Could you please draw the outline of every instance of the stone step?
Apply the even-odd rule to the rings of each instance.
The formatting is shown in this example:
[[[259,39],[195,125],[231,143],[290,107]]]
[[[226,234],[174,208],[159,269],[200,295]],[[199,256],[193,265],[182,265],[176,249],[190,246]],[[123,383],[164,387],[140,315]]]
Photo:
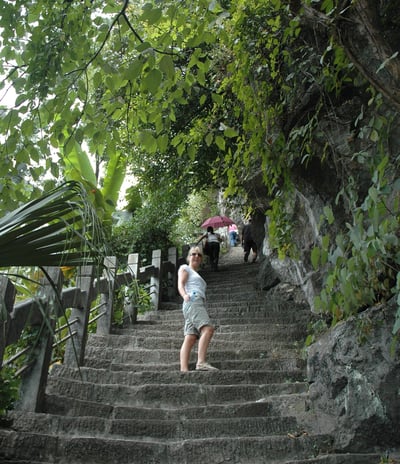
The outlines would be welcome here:
[[[290,303],[290,310],[288,310],[289,302],[282,301],[273,303],[262,300],[263,301],[255,301],[243,302],[236,299],[228,304],[223,304],[207,299],[206,305],[209,311],[218,310],[222,313],[230,317],[231,313],[247,315],[245,317],[259,317],[263,315],[266,317],[270,315],[277,314],[284,316],[290,314],[300,317],[301,316],[310,318],[311,316],[305,305],[301,304]],[[173,318],[173,316],[182,317],[181,306],[179,308],[167,310],[149,311],[141,318],[144,320],[163,320]]]
[[[133,372],[128,370],[122,371],[118,371],[106,369],[80,368],[70,368],[60,365],[53,368],[48,382],[56,382],[60,378],[99,384],[125,385],[156,384],[154,383],[169,384],[183,384],[192,383],[196,380],[195,376],[201,372],[183,373],[179,371],[167,371],[150,370],[138,372]],[[305,370],[294,367],[292,370],[270,370],[244,371],[232,371],[222,370],[208,373],[208,382],[220,385],[254,385],[268,383],[276,383],[288,381],[303,381],[305,377]]]
[[[215,464],[229,461],[244,464],[264,463],[265,464],[284,463],[287,458],[297,459],[311,456],[316,449],[323,450],[329,447],[330,438],[324,436],[304,437],[294,440],[284,435],[241,437],[219,437],[183,440],[160,440],[145,438],[118,439],[101,437],[80,437],[64,435],[57,436],[36,434],[27,432],[23,433],[1,430],[0,435],[0,457],[4,464],[11,455],[13,459],[8,462],[54,463],[54,457],[57,456],[57,464],[108,464],[112,463],[127,464],[135,463],[184,464],[203,464],[205,459],[210,464]]]
[[[217,329],[219,334],[239,337],[248,338],[250,331],[253,334],[268,335],[276,330],[293,330],[293,328],[298,328],[302,330],[306,330],[310,319],[293,322],[274,322],[276,323],[266,322],[259,324],[248,323],[242,320],[242,328],[236,324],[232,325],[224,324],[221,319]],[[132,325],[128,327],[115,329],[111,338],[115,335],[121,336],[128,335],[126,336],[144,335],[145,336],[159,333],[164,335],[171,336],[171,330],[176,330],[177,326],[182,329],[183,325],[182,317],[165,321],[157,321],[144,324],[140,323]],[[90,338],[96,334],[89,334]]]
[[[215,318],[219,319],[221,325],[238,324],[250,324],[285,323],[294,323],[298,322],[303,324],[310,321],[311,317],[304,312],[297,314],[286,311],[269,311],[263,307],[258,310],[253,309],[250,311],[242,309],[227,311],[220,308],[208,305],[208,312],[211,318]],[[174,322],[179,322],[183,323],[182,313],[174,315],[170,314],[170,315],[164,313],[156,315],[151,314],[146,316],[146,322],[165,322],[169,323]]]
[[[299,356],[297,350],[288,350],[285,352],[275,351],[267,352],[264,356],[258,359],[233,359],[215,360],[215,365],[223,371],[240,371],[244,372],[261,371],[267,369],[273,371],[281,371],[306,370],[306,360]],[[96,358],[87,358],[84,367],[88,368],[105,369],[113,371],[124,371],[137,372],[138,368],[142,371],[169,371],[175,375],[175,371],[179,371],[179,360],[177,355],[172,362],[166,363],[137,363],[119,363],[114,360],[104,360]],[[194,358],[198,350],[194,350],[193,356]],[[195,361],[190,364],[195,368]]]
[[[105,366],[111,363],[123,364],[174,363],[179,360],[179,349],[160,349],[156,351],[151,349],[129,350],[114,348],[110,348],[106,350],[99,348],[89,346],[87,350],[87,356],[85,361],[85,365],[96,366]],[[293,355],[296,350],[293,342],[285,340],[281,340],[280,342],[266,341],[264,348],[247,349],[241,348],[236,350],[220,349],[212,343],[208,351],[208,361],[215,364],[217,368],[224,368],[224,361],[253,359],[265,361],[264,368],[267,368],[268,358],[278,356],[278,353],[285,357],[289,354]],[[195,358],[196,350],[191,353],[193,361]],[[104,352],[100,358],[102,351]]]
[[[295,324],[297,320],[302,326],[310,322],[310,317],[300,317],[296,318],[293,314],[289,313],[281,315],[277,314],[265,315],[259,314],[249,317],[243,317],[243,315],[232,313],[227,315],[219,311],[208,311],[210,318],[219,326],[225,327],[228,326],[233,326],[234,330],[239,330],[238,325],[251,329],[253,327],[271,324]],[[178,318],[174,319],[172,318],[164,322],[161,319],[157,320],[152,320],[153,324],[148,324],[148,326],[157,325],[162,325],[166,324],[173,330],[183,327],[183,318]],[[135,324],[133,328],[137,327]]]
[[[222,277],[227,277],[219,280],[215,280],[211,279],[207,281],[207,295],[226,295],[233,291],[236,294],[240,297],[244,295],[248,295],[249,297],[254,296],[258,297],[258,296],[262,295],[261,291],[257,288],[255,283],[251,281],[243,281],[239,283],[237,281],[238,279],[233,275],[229,277],[226,273]]]
[[[223,332],[219,326],[211,343],[216,350],[219,346],[229,349],[236,349],[247,348],[251,339],[253,348],[257,348],[262,349],[271,344],[274,338],[281,342],[284,338],[286,343],[294,340],[298,340],[306,336],[305,330],[300,327],[292,326],[286,329],[282,326],[271,326],[270,329],[260,327],[256,330],[249,332],[245,329],[241,332]],[[128,350],[141,349],[151,349],[156,346],[160,349],[179,349],[183,340],[183,328],[179,327],[180,330],[171,337],[171,331],[147,331],[130,335],[113,336],[109,337],[101,336],[90,336],[88,344],[92,349],[98,348],[105,349],[124,349]],[[269,344],[265,343],[268,338]]]
[[[307,459],[293,460],[285,461],[284,464],[380,464],[385,462],[395,464],[400,461],[383,461],[381,455],[374,453],[362,453],[358,454],[354,453],[345,453],[341,454],[329,454],[323,455],[313,458]]]
[[[286,395],[272,396],[256,401],[236,403],[193,405],[164,408],[156,408],[140,406],[133,407],[125,406],[116,406],[105,404],[101,404],[91,401],[77,400],[72,398],[46,394],[46,407],[44,413],[68,416],[88,416],[101,417],[107,419],[142,419],[163,420],[174,419],[229,418],[252,417],[267,417],[276,416],[281,410],[290,411],[295,410],[305,412],[307,405],[307,393],[302,393]]]
[[[264,316],[279,315],[284,316],[290,314],[295,315],[300,318],[303,317],[311,318],[311,315],[303,304],[297,304],[290,302],[285,302],[287,301],[273,303],[270,301],[251,301],[243,303],[238,302],[233,302],[229,305],[212,301],[207,301],[207,306],[210,310],[222,308],[228,317],[232,313],[239,314],[237,313],[244,314],[247,318],[251,315],[255,316],[258,314],[263,314]]]
[[[182,338],[178,339],[162,337],[136,337],[126,346],[123,340],[114,342],[108,345],[97,343],[91,343],[88,346],[88,356],[92,356],[92,352],[106,349],[111,351],[120,350],[128,351],[141,350],[151,350],[156,346],[161,350],[179,350],[182,344],[184,336],[182,332]],[[301,334],[297,337],[290,333],[285,334],[283,333],[274,334],[270,335],[266,334],[262,337],[271,337],[266,340],[261,337],[249,337],[252,342],[253,351],[257,349],[262,352],[269,350],[277,346],[283,347],[290,347],[299,340]],[[238,338],[236,341],[235,338],[219,337],[218,331],[212,340],[210,350],[216,351],[220,350],[229,351],[234,351],[245,350],[249,345],[248,341]]]
[[[292,369],[293,363],[299,363],[297,368],[303,369],[304,360],[297,358],[294,351],[290,352],[289,349],[285,354],[278,351],[274,353],[267,353],[265,357],[260,359],[245,359],[213,361],[213,365],[224,371],[244,371],[265,370],[266,366],[276,370],[285,370],[285,363],[289,363],[287,370]],[[175,356],[175,359],[165,362],[151,362],[123,363],[121,364],[112,360],[104,360],[100,358],[87,358],[85,361],[85,367],[89,367],[97,369],[105,369],[113,371],[127,371],[132,372],[155,371],[159,372],[164,371],[179,372],[180,368],[179,363],[178,356]],[[190,370],[195,370],[195,360],[190,363]],[[282,366],[275,368],[273,363],[271,366],[271,360],[275,363],[282,363]],[[270,359],[267,363],[265,358]]]
[[[259,266],[259,263],[246,264],[243,260],[243,256],[242,255],[237,263],[223,263],[223,256],[221,256],[220,261],[219,268],[219,272],[212,271],[208,265],[206,265],[199,271],[202,275],[207,277],[208,281],[224,279],[225,275],[229,275],[231,276],[236,275],[239,282],[243,282],[247,280],[254,283],[254,276]]]
[[[24,412],[26,413],[14,416],[13,429],[20,432],[30,432],[34,429],[36,433],[52,436],[73,434],[82,437],[98,437],[131,438],[135,437],[178,441],[193,439],[219,437],[217,438],[239,436],[243,437],[283,435],[298,430],[298,424],[294,417],[259,416],[255,417],[205,418],[198,419],[192,417],[188,419],[181,417],[174,419],[148,419],[144,418],[114,419],[105,419],[100,417],[86,416],[77,417]]]
[[[219,280],[211,279],[207,281],[207,292],[224,294],[226,293],[233,292],[237,293],[238,295],[245,294],[251,294],[260,295],[261,293],[256,287],[254,283],[251,280],[238,282],[239,279],[234,275],[230,275],[226,273],[220,274],[221,278]],[[204,273],[203,276],[204,279]]]
[[[216,385],[206,383],[210,373],[206,372],[193,372],[186,375],[196,377],[193,381],[197,383],[173,384],[145,384],[136,386],[105,384],[97,384],[60,378],[51,378],[47,390],[48,394],[68,397],[86,401],[92,401],[119,406],[147,406],[165,408],[193,405],[198,405],[262,401],[270,395],[305,393],[308,389],[307,383],[303,382],[269,383],[258,385]]]
[[[240,269],[240,267],[233,268],[225,266],[221,266],[218,273],[210,272],[206,269],[199,272],[208,284],[212,285],[220,283],[226,283],[228,284],[233,282],[237,285],[242,286],[256,286],[256,282],[255,275],[257,272],[258,267],[253,265],[252,267],[245,269],[243,265]]]
[[[161,348],[181,346],[183,339],[183,325],[175,326],[170,325],[168,330],[160,329],[133,331],[129,329],[121,330],[121,336],[114,335],[109,338],[102,336],[96,336],[90,335],[88,344],[93,347],[114,348],[138,349],[148,347],[152,342],[154,346]],[[302,327],[290,326],[286,329],[282,326],[273,326],[269,329],[264,326],[256,326],[250,330],[245,326],[228,326],[232,330],[228,332],[226,326],[222,327],[218,325],[211,343],[214,345],[222,345],[228,347],[248,344],[251,340],[252,346],[256,345],[262,348],[266,344],[266,340],[269,340],[286,338],[287,340],[298,341],[305,339],[307,332]]]

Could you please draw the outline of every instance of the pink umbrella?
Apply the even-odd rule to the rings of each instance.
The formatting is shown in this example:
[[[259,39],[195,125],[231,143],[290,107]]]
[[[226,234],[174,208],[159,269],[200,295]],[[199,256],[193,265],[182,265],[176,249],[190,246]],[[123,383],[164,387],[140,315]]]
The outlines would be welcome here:
[[[224,227],[229,225],[234,224],[234,221],[228,217],[226,216],[222,216],[218,215],[209,218],[203,222],[201,226],[202,228],[206,228],[210,226],[214,228]]]

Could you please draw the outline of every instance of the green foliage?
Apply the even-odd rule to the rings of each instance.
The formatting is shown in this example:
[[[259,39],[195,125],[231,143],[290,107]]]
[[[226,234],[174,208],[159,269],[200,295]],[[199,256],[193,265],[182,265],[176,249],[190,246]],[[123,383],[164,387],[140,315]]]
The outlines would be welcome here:
[[[270,246],[272,250],[276,250],[280,259],[290,256],[290,257],[294,258],[296,253],[292,239],[293,224],[288,206],[292,202],[288,201],[289,195],[276,196],[270,203],[270,207],[267,212],[268,218],[268,234],[270,242]]]
[[[115,296],[113,320],[113,324],[118,327],[123,327],[127,318],[130,318],[130,322],[134,322],[126,306],[127,304],[136,311],[136,314],[142,315],[146,312],[154,310],[148,286],[141,284],[138,280],[134,280],[126,285],[121,286]]]
[[[148,290],[146,289],[144,285],[140,284],[136,281],[134,281],[128,286],[125,294],[127,298],[131,300],[134,304],[137,310],[137,314],[142,314],[153,309],[153,306],[151,301],[151,297]]]
[[[71,309],[65,310],[63,315],[57,319],[56,328],[54,332],[54,345],[52,352],[51,364],[58,363],[62,363],[64,359],[66,343],[66,340],[62,341],[63,339],[71,334],[72,330],[68,323],[71,313]]]
[[[178,215],[177,210],[179,203],[176,198],[172,198],[166,193],[156,192],[149,200],[149,201],[134,213],[132,220],[119,226],[114,227],[111,240],[111,244],[113,251],[119,260],[123,261],[130,253],[139,253],[141,260],[146,264],[151,263],[151,254],[153,250],[160,249],[165,253],[173,245],[169,237],[169,233]]]
[[[35,357],[35,349],[38,345],[40,334],[39,328],[30,326],[26,326],[22,332],[20,337],[16,343],[11,345],[6,346],[4,354],[4,361],[14,359],[7,365],[2,367],[0,371],[0,417],[13,408],[15,402],[18,398],[19,394],[19,388],[21,380],[17,373],[20,369],[34,361]]]
[[[309,325],[308,330],[309,334],[306,339],[305,343],[305,347],[307,347],[314,343],[319,337],[322,334],[328,330],[328,326],[326,321],[323,319],[319,319]]]
[[[374,328],[374,324],[372,320],[368,317],[365,317],[361,319],[357,319],[356,323],[357,325],[357,342],[361,345],[367,342],[370,337],[372,332]]]
[[[146,170],[135,170],[147,178],[154,162],[159,168],[153,172],[167,171],[159,158],[170,164],[177,160],[178,169],[171,168],[169,172],[179,174],[174,180],[184,179],[197,163],[198,174],[209,171],[208,162],[196,163],[194,159],[196,144],[185,130],[210,98],[206,77],[211,62],[208,55],[217,39],[216,31],[220,31],[224,13],[217,2],[162,2],[150,2],[138,5],[128,1],[112,4],[95,0],[90,2],[53,2],[49,11],[47,0],[42,0],[28,7],[21,2],[2,2],[0,24],[2,35],[0,75],[5,76],[0,86],[13,88],[17,95],[15,103],[1,112],[0,131],[2,138],[0,170],[5,180],[1,200],[3,209],[12,209],[20,202],[37,195],[36,184],[43,182],[44,175],[51,178],[49,189],[60,175],[70,179],[82,175],[81,182],[88,182],[88,190],[102,188],[104,210],[116,204],[115,195],[129,163]],[[90,165],[85,158],[83,146],[105,167],[103,180],[87,174]],[[28,177],[34,180],[16,188],[16,180]],[[174,178],[169,173],[162,181],[170,181]]]
[[[16,153],[19,146],[28,147],[32,157],[25,159],[28,167],[39,183],[45,172],[57,178],[62,168],[63,176],[84,182],[99,215],[104,218],[116,202],[115,195],[128,164],[146,194],[159,187],[179,196],[212,184],[218,187],[227,187],[227,194],[237,194],[244,182],[262,167],[265,179],[272,191],[285,170],[284,158],[276,158],[284,143],[276,123],[282,110],[274,82],[281,85],[283,46],[299,33],[296,21],[287,21],[287,9],[280,1],[230,3],[231,12],[226,11],[216,2],[148,2],[142,6],[129,3],[110,5],[99,1],[74,3],[55,1],[49,14],[46,1],[39,1],[30,9],[7,4],[2,4],[3,50],[3,70],[8,72],[3,84],[15,87],[18,96],[14,107],[4,111],[0,131],[8,141],[3,147],[4,173],[13,173],[17,170]],[[98,178],[98,172],[92,172],[86,149],[98,162],[105,165],[103,180]],[[17,193],[10,188],[7,207],[18,202]],[[10,30],[9,18],[14,18],[18,11],[19,20],[15,30]],[[21,194],[26,196],[37,195],[30,185],[26,192],[22,189]],[[43,159],[47,165],[43,170]]]
[[[20,381],[15,376],[15,369],[7,367],[3,367],[0,371],[0,417],[5,416],[7,412],[13,408],[15,402],[18,398],[19,394],[19,385]]]
[[[115,294],[114,297],[113,320],[113,325],[122,328],[124,325],[124,321],[126,316],[125,313],[125,300],[126,286],[121,286]]]
[[[220,92],[224,99],[219,112],[224,116],[223,125],[226,129],[225,136],[234,134],[233,130],[239,134],[233,140],[228,136],[222,159],[224,170],[218,169],[218,175],[224,174],[228,180],[227,194],[235,194],[240,186],[260,170],[270,193],[274,191],[285,175],[288,163],[281,151],[284,145],[279,124],[283,109],[281,100],[284,84],[286,54],[283,49],[292,39],[292,33],[288,30],[296,26],[287,22],[287,7],[278,2],[237,1],[232,12],[232,18],[229,24],[229,41],[225,44],[230,53],[225,53],[224,74],[220,77],[221,81]]]
[[[143,201],[142,196],[142,194],[138,186],[135,185],[128,188],[126,192],[125,199],[128,205],[124,208],[131,213],[133,213],[142,206]]]
[[[193,193],[189,195],[185,205],[180,208],[178,217],[171,231],[171,239],[178,247],[192,243],[197,241],[200,235],[204,234],[204,229],[200,228],[201,224],[209,217],[219,214],[216,197],[217,193],[213,189],[204,190],[197,193]]]
[[[141,208],[136,209],[131,220],[113,227],[112,248],[122,263],[129,253],[138,253],[145,264],[151,263],[151,252],[156,249],[161,249],[164,253],[170,247],[174,246],[179,248],[184,245],[195,242],[204,231],[200,226],[205,219],[218,213],[216,205],[216,192],[211,189],[189,195],[185,202],[178,197],[172,196],[167,192],[155,192]]]
[[[120,152],[113,152],[109,154],[109,158],[106,166],[106,170],[102,187],[98,187],[98,180],[89,157],[79,144],[75,142],[63,160],[65,164],[64,175],[67,180],[76,182],[84,185],[98,216],[101,217],[104,228],[110,229],[112,220],[111,217],[116,208],[119,196],[119,192],[125,177],[125,166],[121,160]],[[65,155],[65,150],[61,150]]]
[[[396,285],[395,289],[397,296],[397,305],[398,309],[396,315],[396,320],[393,329],[393,335],[399,335],[400,333],[400,284],[400,273],[398,273],[397,276]]]
[[[399,293],[400,256],[398,252],[399,244],[398,230],[399,226],[399,198],[400,184],[397,180],[392,183],[387,182],[390,176],[387,170],[387,158],[384,158],[374,175],[374,183],[370,188],[366,197],[361,205],[353,208],[353,224],[347,223],[347,233],[343,233],[336,236],[334,245],[326,237],[319,252],[313,250],[312,258],[315,269],[324,263],[327,255],[328,272],[323,289],[315,302],[317,308],[331,313],[335,323],[377,302],[386,301]],[[399,330],[400,309],[398,310],[394,334]],[[332,221],[332,211],[327,209],[328,219]]]
[[[387,451],[384,456],[381,456],[378,464],[398,464],[398,459],[395,457],[390,457],[389,451]]]

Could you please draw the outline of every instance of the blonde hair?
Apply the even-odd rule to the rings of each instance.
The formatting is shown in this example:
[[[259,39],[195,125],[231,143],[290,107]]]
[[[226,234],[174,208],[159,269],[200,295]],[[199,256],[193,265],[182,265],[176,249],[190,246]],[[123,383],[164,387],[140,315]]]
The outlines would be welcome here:
[[[190,248],[186,259],[187,261],[188,262],[189,262],[191,254],[194,253],[199,253],[201,258],[203,257],[203,253],[202,249],[198,246],[194,246]]]

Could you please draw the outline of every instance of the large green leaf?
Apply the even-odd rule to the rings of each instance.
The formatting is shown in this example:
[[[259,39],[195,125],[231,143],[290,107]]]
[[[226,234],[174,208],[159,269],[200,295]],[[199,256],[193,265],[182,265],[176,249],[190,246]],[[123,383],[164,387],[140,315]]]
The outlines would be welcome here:
[[[89,183],[94,187],[96,187],[97,182],[95,173],[90,160],[86,152],[81,147],[75,139],[74,137],[67,145],[65,148],[66,153],[64,157],[64,162],[66,165],[65,173],[67,178],[73,180],[80,181],[84,180]]]
[[[125,160],[121,153],[113,153],[107,165],[107,168],[104,179],[104,185],[102,189],[103,196],[106,204],[109,211],[112,212],[116,209],[117,204],[121,187],[125,178],[126,166]]]

